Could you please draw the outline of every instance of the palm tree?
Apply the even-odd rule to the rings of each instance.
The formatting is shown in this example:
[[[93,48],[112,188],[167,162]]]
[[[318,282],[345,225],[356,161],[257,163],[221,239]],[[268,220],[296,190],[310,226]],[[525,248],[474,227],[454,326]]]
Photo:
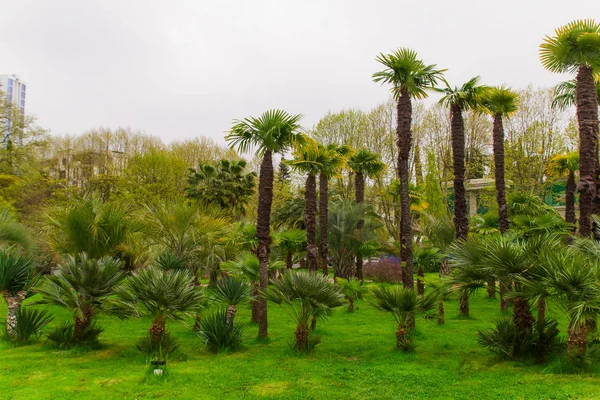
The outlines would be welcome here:
[[[285,253],[285,264],[287,269],[292,269],[293,265],[293,257],[296,252],[301,251],[306,248],[307,240],[307,235],[305,230],[297,229],[289,229],[289,230],[278,232],[275,239],[277,246]]]
[[[341,287],[341,291],[344,296],[349,302],[348,307],[348,312],[353,312],[355,308],[354,306],[355,302],[362,298],[368,292],[367,287],[362,285],[362,282],[358,279],[354,277],[347,278],[349,279],[339,278],[337,280],[337,284]]]
[[[166,325],[166,319],[179,321],[194,314],[202,300],[202,294],[199,288],[194,285],[194,277],[186,270],[180,270],[166,271],[153,267],[141,269],[129,277],[126,291],[122,292],[123,300],[132,306],[139,304],[152,319],[152,324],[149,330],[151,344],[159,345],[167,332]]]
[[[480,79],[478,76],[471,79],[460,87],[451,87],[446,81],[446,88],[439,89],[444,95],[439,103],[449,106],[450,110],[451,126],[451,134],[453,161],[454,181],[454,222],[457,238],[466,239],[468,232],[468,220],[466,200],[465,183],[465,130],[463,116],[464,111],[475,109],[479,107],[481,95],[486,87],[478,84]]]
[[[426,65],[418,59],[415,51],[405,48],[401,48],[390,54],[381,54],[375,59],[387,68],[373,74],[373,81],[391,84],[393,96],[397,102],[397,118],[398,176],[400,183],[401,213],[400,243],[401,247],[400,259],[405,262],[404,286],[409,288],[414,289],[412,253],[412,229],[409,198],[409,157],[412,139],[411,125],[412,119],[412,104],[411,99],[422,99],[427,97],[426,89],[434,87],[444,71],[436,69],[436,65]]]
[[[60,266],[56,273],[47,277],[39,286],[33,290],[43,296],[34,303],[62,307],[74,313],[74,327],[73,335],[76,340],[84,336],[93,323],[94,317],[100,313],[115,315],[121,318],[128,316],[127,310],[113,301],[113,296],[122,289],[122,285],[125,275],[121,268],[121,262],[114,258],[106,256],[99,259],[93,259],[84,252],[76,256],[70,255]]]
[[[364,202],[365,178],[373,178],[383,172],[386,166],[381,160],[380,154],[372,153],[366,149],[362,149],[349,158],[348,165],[355,175],[355,201],[360,204]],[[363,260],[359,255],[356,259],[356,276],[359,280],[363,281],[363,270],[362,272]],[[358,229],[362,232],[364,225],[364,221],[359,221]]]
[[[241,279],[236,277],[226,277],[226,278],[219,280],[217,284],[211,290],[213,299],[215,302],[227,305],[226,318],[226,323],[228,327],[232,327],[237,311],[237,305],[246,301],[250,296],[250,285]]]
[[[396,333],[396,345],[398,349],[408,351],[414,348],[410,340],[410,334],[414,327],[416,313],[430,311],[437,303],[437,296],[429,295],[422,297],[418,296],[413,289],[397,286],[381,286],[377,285],[372,290],[373,300],[371,303],[374,307],[382,311],[390,313],[395,319],[398,325]]]
[[[257,233],[259,241],[257,252],[260,263],[260,290],[266,292],[268,282],[268,265],[271,240],[270,231],[271,210],[273,191],[273,182],[274,174],[272,157],[273,153],[283,153],[287,151],[297,142],[301,139],[299,121],[302,115],[292,115],[280,110],[271,110],[256,118],[251,117],[234,123],[230,133],[225,138],[229,145],[244,153],[256,146],[257,154],[263,157],[260,169],[258,194]],[[268,335],[267,308],[266,299],[261,297],[258,302],[259,320],[259,337],[265,339]]]
[[[323,161],[327,155],[316,141],[307,137],[302,143],[297,144],[293,154],[295,159],[286,162],[295,170],[306,173],[307,175],[305,186],[305,221],[307,236],[307,258],[309,271],[313,272],[317,272],[318,254],[318,248],[316,244],[316,222],[317,204],[316,177],[323,168]]]
[[[594,80],[594,71],[600,70],[600,25],[592,20],[577,20],[556,29],[554,36],[546,36],[540,47],[540,57],[542,65],[549,71],[557,73],[577,73],[576,80],[576,111],[579,128],[579,167],[580,175],[578,188],[580,192],[579,203],[580,212],[579,219],[579,235],[584,236],[589,236],[591,232],[591,216],[594,198],[597,194],[596,187],[598,156],[598,96],[596,84]]]
[[[258,299],[260,291],[259,285],[260,281],[260,263],[255,254],[244,252],[237,259],[223,262],[221,265],[222,270],[226,273],[237,278],[249,281],[251,286],[250,291],[250,301],[252,313],[251,316],[251,322],[258,323],[257,299]],[[269,265],[269,273],[275,270],[282,268],[282,261],[272,261]],[[305,239],[302,243],[306,243]]]
[[[132,269],[137,263],[136,257],[140,252],[136,247],[141,241],[137,238],[142,230],[142,224],[131,217],[131,211],[129,207],[118,203],[103,203],[99,197],[74,200],[66,207],[57,208],[50,211],[47,217],[48,240],[53,251],[62,256],[75,255],[85,252],[89,258],[98,259],[107,256],[115,257],[121,260],[127,269]]]
[[[270,300],[283,307],[295,320],[297,326],[295,333],[295,348],[300,352],[309,351],[309,323],[314,317],[323,319],[333,314],[334,308],[343,304],[344,297],[340,292],[338,287],[325,276],[299,271],[288,271],[283,274],[281,279],[273,282],[273,287],[268,291],[267,296]]]
[[[16,337],[17,331],[17,315],[22,301],[26,298],[29,284],[32,280],[33,273],[35,266],[35,261],[31,258],[18,253],[9,249],[0,249],[0,291],[7,305],[6,330],[8,336],[12,338]]]
[[[336,176],[343,167],[349,154],[352,152],[349,146],[332,143],[326,146],[322,146],[322,151],[328,155],[322,160],[322,167],[319,176],[319,217],[320,239],[320,244],[319,248],[320,254],[322,271],[324,276],[328,275],[329,256],[328,237],[329,191],[329,181],[331,177]]]
[[[565,199],[565,221],[575,227],[576,220],[575,201],[576,184],[575,179],[575,175],[578,169],[579,161],[579,156],[575,151],[570,153],[557,155],[552,158],[549,163],[549,170],[553,173],[559,176],[567,175]]]
[[[509,116],[518,110],[518,94],[505,86],[497,87],[489,88],[484,92],[482,102],[483,107],[493,118],[493,148],[495,175],[496,194],[498,206],[500,232],[503,233],[509,228],[509,220],[506,200],[504,143],[504,134],[503,119]]]

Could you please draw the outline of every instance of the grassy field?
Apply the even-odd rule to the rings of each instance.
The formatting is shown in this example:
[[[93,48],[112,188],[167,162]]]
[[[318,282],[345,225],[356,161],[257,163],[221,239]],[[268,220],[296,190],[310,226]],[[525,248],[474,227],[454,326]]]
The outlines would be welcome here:
[[[288,347],[295,328],[290,317],[274,304],[269,305],[270,343],[264,344],[254,340],[258,328],[247,325],[248,343],[244,349],[235,353],[214,355],[203,349],[199,338],[186,326],[170,323],[169,328],[180,339],[182,354],[169,362],[169,376],[162,379],[146,378],[147,361],[134,347],[137,339],[145,333],[150,324],[148,319],[122,321],[100,317],[99,322],[104,328],[101,348],[60,351],[40,340],[30,346],[12,347],[3,342],[0,346],[0,399],[7,399],[265,399],[591,399],[600,398],[600,375],[563,375],[550,373],[547,366],[499,361],[476,344],[476,330],[491,327],[494,319],[502,316],[497,301],[486,298],[483,292],[474,296],[471,303],[471,319],[458,318],[457,301],[446,302],[446,325],[438,326],[434,320],[417,319],[416,352],[410,355],[395,351],[395,324],[392,317],[375,310],[366,302],[359,303],[359,310],[349,314],[342,306],[331,319],[319,323],[317,330],[324,340],[311,355],[299,356]],[[53,309],[56,324],[71,317],[64,310]],[[249,319],[249,309],[243,306],[238,314],[241,322]],[[1,305],[0,312],[5,316],[5,305]],[[563,330],[565,320],[560,319]]]

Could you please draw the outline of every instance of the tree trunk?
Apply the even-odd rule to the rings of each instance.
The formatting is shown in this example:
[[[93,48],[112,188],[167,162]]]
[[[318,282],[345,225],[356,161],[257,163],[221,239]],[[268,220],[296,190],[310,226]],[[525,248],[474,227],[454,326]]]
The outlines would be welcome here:
[[[506,290],[506,286],[502,280],[499,280],[499,289],[500,301],[501,311],[503,312],[507,311],[509,303],[507,299],[505,298]]]
[[[576,326],[570,325],[568,329],[568,336],[567,341],[569,355],[573,356],[586,352],[587,342],[587,326],[583,323]]]
[[[493,298],[495,297],[496,287],[495,288],[496,283],[494,279],[492,277],[487,283],[487,289],[488,297]]]
[[[444,301],[442,300],[439,301],[438,310],[438,325],[442,325],[445,324],[445,318]]]
[[[212,287],[216,286],[218,277],[218,273],[217,273],[216,269],[211,269],[209,272],[209,286]]]
[[[295,346],[296,350],[302,352],[308,350],[309,336],[309,330],[307,324],[301,324],[299,323],[295,332],[296,341]]]
[[[415,181],[417,186],[419,186],[423,184],[423,172],[421,160],[420,155],[421,155],[420,146],[418,142],[416,142],[414,148],[414,157],[415,177]]]
[[[7,306],[6,329],[9,338],[13,339],[17,339],[17,325],[18,321],[16,316],[22,302],[26,296],[26,291],[18,291],[15,295],[11,295],[8,291],[4,291],[2,294]]]
[[[596,176],[598,157],[598,105],[597,92],[593,76],[593,72],[591,67],[585,65],[581,65],[578,70],[576,81],[576,112],[578,121],[580,145],[579,148],[579,163],[580,179],[577,189],[580,193],[579,200],[579,207],[580,211],[579,220],[579,232],[580,236],[587,237],[591,234],[591,214],[594,201],[597,195],[596,190]]]
[[[408,338],[409,333],[407,328],[406,327],[399,324],[397,330],[396,335],[397,343],[396,341],[397,347],[397,349],[401,349],[404,350],[410,342],[409,341],[409,336]]]
[[[565,221],[568,223],[573,225],[572,229],[575,230],[576,228],[575,224],[576,222],[575,199],[575,193],[576,189],[575,176],[574,172],[569,172],[569,173],[566,185],[565,202]]]
[[[349,302],[348,308],[348,312],[353,312],[354,310],[354,298],[353,296],[349,296],[348,298]]]
[[[228,305],[228,307],[226,313],[226,326],[229,331],[233,325],[234,321],[237,311],[236,305]]]
[[[286,268],[289,270],[293,269],[293,252],[290,250],[288,250],[286,254]]]
[[[469,317],[469,299],[467,294],[463,292],[459,293],[459,310],[461,315]]]
[[[420,297],[424,295],[424,279],[423,281],[424,276],[424,272],[421,266],[419,264],[417,271],[417,293]]]
[[[259,282],[252,282],[251,285],[251,297],[250,301],[251,311],[251,322],[255,323],[259,323],[259,311],[258,309],[259,305],[258,301],[259,295]]]
[[[91,325],[93,317],[93,308],[88,305],[83,305],[82,310],[83,315],[81,318],[75,315],[74,328],[74,338],[77,339],[81,338],[83,335]]]
[[[499,219],[499,228],[501,233],[506,232],[509,228],[509,223],[506,199],[505,174],[504,136],[504,131],[503,127],[502,114],[498,113],[494,115],[493,128],[493,152],[495,172],[495,177],[496,195],[498,207]]]
[[[322,272],[324,276],[328,276],[328,266],[329,262],[328,255],[328,203],[329,199],[328,190],[329,177],[325,173],[321,172],[319,178],[319,186],[320,190],[319,199],[320,204],[319,211],[320,233],[320,255]]]
[[[515,297],[513,303],[513,320],[519,331],[524,334],[531,332],[535,320],[531,312],[527,299]]]
[[[546,303],[545,298],[541,297],[538,299],[537,306],[537,322],[538,326],[542,326],[545,320],[546,316]]]
[[[164,318],[158,317],[153,320],[151,327],[149,331],[150,340],[153,345],[157,345],[161,344],[165,334],[166,334],[166,322]]]
[[[461,106],[454,104],[450,106],[451,114],[451,134],[453,158],[454,182],[454,220],[456,235],[456,239],[466,239],[468,232],[468,222],[466,198],[465,183],[465,138],[464,125]]]
[[[314,331],[316,329],[317,323],[317,318],[314,316],[313,315],[311,322],[311,331]]]
[[[273,191],[273,174],[272,153],[268,151],[264,154],[260,170],[258,194],[257,233],[258,243],[257,254],[260,264],[260,289],[262,293],[266,293],[268,282],[268,268],[271,239],[270,232],[270,220]],[[266,339],[268,335],[267,302],[263,295],[259,295],[257,302],[257,318],[259,322],[259,330],[258,335],[260,339]]]
[[[355,200],[358,205],[364,203],[365,178],[363,172],[356,172],[355,177]],[[359,253],[356,257],[356,278],[363,281],[363,258]],[[359,232],[361,239],[363,235],[364,224],[364,220],[360,219],[357,224],[357,228]]]
[[[412,138],[411,126],[412,114],[412,105],[407,89],[402,89],[397,105],[397,136],[396,141],[398,148],[398,173],[400,188],[400,206],[401,212],[400,235],[400,256],[401,266],[404,262],[404,269],[406,273],[403,280],[404,287],[414,290],[412,243],[412,227],[410,210],[409,187],[408,187],[410,179],[409,172],[409,161]]]
[[[450,275],[451,271],[447,255],[442,258],[440,269],[440,271],[439,275],[442,276],[446,276]]]
[[[305,215],[305,221],[307,236],[307,254],[308,268],[310,272],[317,272],[318,252],[316,244],[316,176],[309,172],[305,186],[305,198],[306,202]]]

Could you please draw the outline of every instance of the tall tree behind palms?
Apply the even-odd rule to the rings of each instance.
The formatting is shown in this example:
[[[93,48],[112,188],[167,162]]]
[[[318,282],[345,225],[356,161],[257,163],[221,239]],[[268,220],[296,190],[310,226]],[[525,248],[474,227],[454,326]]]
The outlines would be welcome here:
[[[316,272],[318,264],[318,249],[316,243],[316,225],[317,203],[316,177],[323,168],[323,162],[327,155],[325,149],[319,145],[316,141],[307,137],[303,142],[298,144],[293,153],[294,159],[287,162],[293,169],[307,174],[305,185],[305,223],[307,235],[307,254],[308,268],[310,272]]]
[[[578,169],[579,161],[579,155],[575,152],[564,154],[560,154],[553,157],[550,161],[548,166],[550,171],[551,172],[559,176],[567,176],[565,199],[565,222],[575,225],[576,221],[575,200],[575,194],[576,188],[575,175]]]
[[[460,87],[451,87],[446,81],[446,88],[440,89],[445,95],[439,102],[450,107],[451,128],[451,134],[453,161],[454,181],[454,222],[456,233],[456,238],[465,239],[468,233],[468,220],[465,187],[465,130],[463,116],[463,112],[477,107],[479,103],[480,97],[485,87],[479,84],[479,77],[474,77]]]
[[[493,154],[494,158],[496,195],[497,199],[499,218],[499,228],[501,233],[504,233],[509,227],[508,209],[506,199],[505,172],[504,133],[503,119],[509,116],[518,110],[518,94],[505,86],[488,88],[483,95],[482,102],[484,108],[493,118]]]
[[[591,216],[594,198],[597,194],[596,186],[598,159],[598,95],[594,79],[594,71],[600,70],[600,25],[592,20],[577,20],[555,29],[554,36],[546,36],[540,47],[540,57],[542,65],[549,71],[557,73],[577,73],[576,80],[576,111],[579,129],[579,165],[580,175],[578,189],[580,193],[579,202],[580,215],[579,220],[579,235],[584,236],[589,236],[591,232]]]
[[[301,115],[291,115],[281,110],[268,110],[258,118],[250,117],[240,121],[235,121],[230,132],[225,138],[230,146],[236,148],[241,152],[247,152],[255,146],[257,154],[263,157],[259,175],[257,226],[257,236],[259,240],[257,255],[260,261],[260,287],[262,292],[266,292],[268,280],[268,268],[271,238],[270,233],[270,223],[274,176],[272,154],[277,153],[283,153],[289,150],[302,137],[299,133],[300,127],[299,122]],[[265,297],[261,297],[258,302],[259,320],[259,337],[264,339],[268,337],[267,305]]]
[[[412,250],[412,231],[409,198],[409,158],[412,139],[411,123],[412,119],[412,104],[411,99],[422,99],[427,97],[427,89],[434,87],[444,71],[436,69],[436,65],[426,65],[418,59],[415,51],[405,48],[401,48],[390,54],[381,54],[375,59],[385,66],[384,70],[373,74],[373,81],[391,84],[393,96],[397,102],[397,135],[398,157],[398,174],[400,183],[401,215],[400,244],[401,244],[400,257],[405,263],[404,286],[414,289]]]
[[[355,201],[360,204],[364,202],[365,186],[365,178],[372,178],[378,175],[384,171],[386,165],[382,162],[379,154],[373,153],[366,149],[362,149],[349,158],[348,165],[355,175]],[[356,277],[362,281],[363,279],[363,260],[360,254],[356,259]],[[364,225],[364,221],[360,220],[357,227],[362,235]]]
[[[343,167],[346,162],[347,156],[352,152],[349,146],[332,143],[326,146],[322,146],[321,151],[327,155],[322,162],[322,167],[319,176],[319,217],[320,239],[319,249],[321,265],[324,277],[328,275],[328,269],[329,259],[328,254],[329,250],[328,241],[328,223],[329,201],[329,182],[330,178],[337,175]]]

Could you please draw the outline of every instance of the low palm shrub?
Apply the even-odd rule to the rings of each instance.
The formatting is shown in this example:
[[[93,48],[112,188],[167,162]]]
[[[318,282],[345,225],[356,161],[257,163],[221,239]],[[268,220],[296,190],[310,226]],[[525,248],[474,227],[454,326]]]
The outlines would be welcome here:
[[[232,320],[228,323],[228,316],[226,310],[217,311],[201,320],[199,324],[200,328],[199,335],[205,342],[206,347],[213,352],[218,352],[228,350],[232,351],[240,348],[246,340],[244,334],[244,325]]]
[[[73,323],[69,322],[65,322],[56,327],[47,334],[47,339],[55,344],[59,349],[67,349],[77,345],[93,345],[97,344],[100,334],[105,330],[93,322],[83,329],[79,331],[77,335],[75,333],[75,327]]]
[[[358,299],[362,299],[367,292],[367,287],[362,285],[362,282],[358,278],[352,277],[348,279],[338,278],[337,283],[341,288],[342,293],[349,303],[348,308],[348,312],[354,312],[354,305],[358,300]]]
[[[160,341],[158,342],[153,341],[149,334],[138,340],[136,347],[139,351],[146,354],[151,357],[162,361],[166,361],[166,358],[171,354],[175,352],[179,349],[179,344],[176,338],[172,336],[168,331],[162,337]]]

